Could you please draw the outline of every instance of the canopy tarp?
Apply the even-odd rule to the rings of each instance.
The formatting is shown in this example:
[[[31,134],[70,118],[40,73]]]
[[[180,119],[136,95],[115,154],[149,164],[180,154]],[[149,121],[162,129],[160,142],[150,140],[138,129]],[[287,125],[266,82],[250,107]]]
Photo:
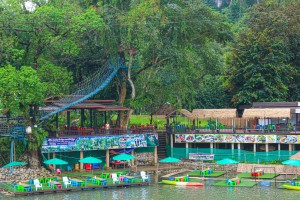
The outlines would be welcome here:
[[[196,118],[200,119],[217,118],[236,118],[237,116],[237,114],[236,109],[195,109],[192,111],[192,115]]]
[[[289,108],[266,108],[264,109],[245,109],[243,114],[243,118],[291,118],[291,109]]]

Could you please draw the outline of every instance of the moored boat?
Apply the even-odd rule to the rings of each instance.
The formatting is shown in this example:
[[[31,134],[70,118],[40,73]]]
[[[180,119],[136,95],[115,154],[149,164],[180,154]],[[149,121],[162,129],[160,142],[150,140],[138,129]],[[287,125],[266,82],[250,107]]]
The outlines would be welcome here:
[[[181,182],[166,180],[162,180],[162,183],[171,185],[186,186],[204,186],[204,185],[203,183],[195,182]]]
[[[283,185],[284,188],[292,190],[300,190],[300,186],[287,185]]]

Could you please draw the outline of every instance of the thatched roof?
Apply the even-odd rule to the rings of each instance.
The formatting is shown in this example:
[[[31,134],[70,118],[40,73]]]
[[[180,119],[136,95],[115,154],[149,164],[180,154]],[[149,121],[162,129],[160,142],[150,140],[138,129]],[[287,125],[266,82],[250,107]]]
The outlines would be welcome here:
[[[243,114],[243,118],[291,118],[291,109],[289,108],[266,108],[264,109],[245,109]]]
[[[180,113],[185,116],[190,120],[194,120],[195,118],[195,117],[192,113],[185,109],[183,109],[179,110]]]
[[[154,112],[153,111],[152,115],[165,115],[163,116],[169,115],[175,112],[176,112],[177,109],[174,106],[167,102],[168,103],[165,103],[161,106]]]
[[[192,112],[192,116],[193,114],[195,118],[200,118],[198,119],[205,118],[235,118],[237,116],[236,109],[194,109]]]
[[[296,160],[300,160],[300,152],[297,153],[290,157],[290,159]]]

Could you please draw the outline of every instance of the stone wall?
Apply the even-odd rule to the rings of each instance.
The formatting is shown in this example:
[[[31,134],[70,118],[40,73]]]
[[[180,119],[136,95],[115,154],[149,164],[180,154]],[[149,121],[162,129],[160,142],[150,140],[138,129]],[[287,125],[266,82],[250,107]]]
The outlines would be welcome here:
[[[0,180],[3,182],[13,182],[11,183],[23,182],[30,181],[28,180],[37,178],[46,177],[53,177],[53,176],[49,171],[42,167],[33,169],[34,168],[20,167],[15,167],[14,166],[13,171],[12,175],[9,168],[5,169],[0,168]]]
[[[276,173],[282,173],[295,174],[300,172],[300,167],[296,167],[283,165],[271,165],[253,164],[244,164],[240,163],[242,164],[238,164],[237,172],[239,172],[239,173],[248,171],[249,172],[254,171],[254,168],[260,168],[264,170],[265,172],[270,173],[275,173],[274,171],[275,169]]]
[[[0,168],[0,181],[9,182],[14,182],[12,183],[21,182],[28,181],[28,180],[37,178],[46,177],[53,177],[53,176],[50,172],[40,165],[40,162],[35,158],[24,155],[20,161],[30,163],[30,166],[24,166],[14,167],[12,173],[10,172],[10,168]]]
[[[144,153],[137,153],[135,154],[136,158],[135,161],[135,165],[142,166],[149,166],[154,165],[154,157],[153,152],[146,152]]]

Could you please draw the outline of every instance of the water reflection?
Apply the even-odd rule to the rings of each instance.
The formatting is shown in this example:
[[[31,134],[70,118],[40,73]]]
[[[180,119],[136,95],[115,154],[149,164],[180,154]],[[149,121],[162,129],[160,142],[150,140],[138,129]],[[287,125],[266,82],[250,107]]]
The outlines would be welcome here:
[[[196,199],[207,200],[226,200],[228,199],[233,200],[237,199],[246,200],[257,200],[261,199],[268,200],[279,199],[277,200],[286,199],[293,199],[291,200],[299,199],[299,191],[292,191],[280,189],[277,189],[274,184],[270,187],[265,187],[255,186],[251,188],[239,187],[216,187],[211,185],[216,181],[212,179],[205,181],[205,187],[183,187],[161,184],[157,182],[153,182],[150,186],[107,189],[92,190],[79,192],[66,192],[50,194],[16,198],[12,197],[7,197],[0,194],[0,200],[10,200],[14,199],[21,200],[83,200],[106,199],[118,200],[122,199],[157,200],[192,200]],[[153,175],[152,181],[157,180]]]

